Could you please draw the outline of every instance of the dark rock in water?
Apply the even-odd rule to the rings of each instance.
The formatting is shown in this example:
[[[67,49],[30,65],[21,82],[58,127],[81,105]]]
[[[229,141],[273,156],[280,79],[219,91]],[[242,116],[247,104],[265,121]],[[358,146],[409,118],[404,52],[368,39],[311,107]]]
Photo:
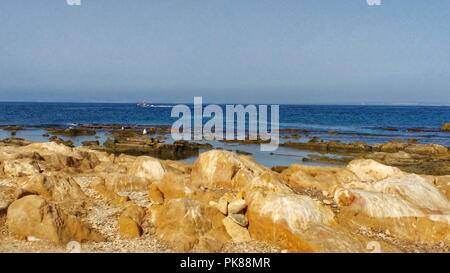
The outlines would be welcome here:
[[[399,131],[399,129],[394,127],[384,127],[380,129],[383,129],[381,130],[388,131]]]
[[[275,172],[280,173],[288,168],[288,166],[274,166],[270,169]]]
[[[377,144],[373,145],[373,152],[383,152],[394,153],[402,151],[412,154],[427,155],[433,155],[442,154],[440,155],[448,154],[448,148],[441,145],[435,144],[419,144],[403,143],[395,142],[391,141],[383,144]]]
[[[219,140],[224,143],[229,143],[246,144],[265,144],[270,143],[270,140],[266,140],[260,139],[252,140],[247,138],[243,140],[233,139],[223,140]]]
[[[448,123],[443,124],[443,126],[441,128],[442,131],[446,132],[450,132],[450,122]]]
[[[11,125],[2,127],[0,128],[6,131],[8,131],[15,132],[20,131],[24,129],[23,127],[14,125]]]
[[[55,135],[69,136],[73,137],[80,136],[91,136],[96,135],[96,131],[88,129],[74,128],[67,128],[63,129],[57,128],[48,128],[47,131],[52,134]]]
[[[407,131],[410,132],[437,132],[440,130],[438,129],[422,128],[408,128]]]
[[[31,142],[24,139],[22,138],[13,137],[9,138],[6,138],[0,141],[0,143],[2,143],[10,145],[21,146],[25,146],[31,144]]]
[[[56,136],[51,136],[50,138],[49,136],[49,141],[54,142],[60,144],[62,144],[69,147],[75,147],[73,141],[69,140],[65,140]]]
[[[306,143],[302,142],[288,142],[281,144],[282,146],[294,148],[302,150],[310,150],[324,152],[349,153],[358,153],[371,151],[371,147],[367,144],[362,142],[348,143],[341,143],[337,141],[323,142],[325,141],[319,142],[313,139],[313,140]]]
[[[83,141],[82,144],[84,146],[98,146],[100,145],[99,141]]]
[[[246,155],[252,155],[252,153],[241,150],[236,149],[235,151],[237,154]]]
[[[210,145],[180,141],[172,144],[162,143],[156,138],[144,136],[140,136],[138,137],[130,137],[108,138],[101,149],[105,150],[112,153],[118,154],[122,153],[130,155],[147,155],[163,159],[170,159],[175,160],[187,158],[199,154],[199,148],[210,147]]]
[[[41,136],[46,137],[48,137],[46,138],[50,137],[50,134],[46,133],[45,133]]]
[[[187,146],[196,147],[200,149],[211,149],[214,147],[211,144],[207,143],[201,143],[191,142],[184,140],[177,140],[179,141],[174,141],[173,145],[174,144],[187,145]]]
[[[344,165],[348,163],[355,158],[353,157],[332,157],[324,156],[313,154],[309,154],[308,156],[303,158],[302,161],[305,162],[312,162],[329,164],[338,165]]]

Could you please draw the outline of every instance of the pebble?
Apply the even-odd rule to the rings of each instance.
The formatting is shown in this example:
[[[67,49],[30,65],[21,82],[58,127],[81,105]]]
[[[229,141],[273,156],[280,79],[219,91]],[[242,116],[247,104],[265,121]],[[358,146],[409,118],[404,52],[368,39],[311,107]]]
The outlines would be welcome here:
[[[249,226],[248,225],[248,220],[246,216],[242,214],[236,214],[230,213],[229,216],[233,221],[243,227]]]
[[[231,201],[228,205],[228,213],[233,214],[238,213],[244,210],[247,206],[245,200],[239,199],[241,200],[235,200]]]

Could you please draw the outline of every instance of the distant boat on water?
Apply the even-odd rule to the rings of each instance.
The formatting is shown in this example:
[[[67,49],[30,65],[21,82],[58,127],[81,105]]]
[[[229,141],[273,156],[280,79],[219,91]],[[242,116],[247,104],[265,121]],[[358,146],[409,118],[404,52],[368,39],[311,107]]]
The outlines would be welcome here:
[[[146,108],[151,107],[154,105],[150,103],[149,102],[145,100],[139,103],[137,103],[137,106],[140,107]]]

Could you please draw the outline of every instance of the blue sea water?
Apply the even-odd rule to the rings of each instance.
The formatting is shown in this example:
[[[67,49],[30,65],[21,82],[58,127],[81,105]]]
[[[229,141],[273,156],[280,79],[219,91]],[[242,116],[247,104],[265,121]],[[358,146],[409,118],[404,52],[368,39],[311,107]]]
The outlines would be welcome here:
[[[280,127],[308,129],[318,133],[331,130],[346,134],[350,139],[353,133],[366,134],[369,142],[373,141],[369,135],[376,135],[379,139],[396,137],[401,138],[418,138],[427,142],[435,142],[449,145],[450,134],[441,132],[426,132],[412,133],[405,131],[409,128],[439,129],[446,122],[450,122],[450,107],[420,106],[355,106],[321,105],[280,105]],[[177,119],[170,116],[173,104],[157,104],[152,107],[144,108],[132,103],[39,103],[17,102],[0,102],[0,125],[22,125],[43,127],[48,126],[67,126],[75,124],[113,124],[136,125],[170,125]],[[385,127],[392,127],[400,129],[394,132],[381,130]]]
[[[421,143],[437,143],[450,147],[450,133],[438,131],[442,124],[450,121],[450,107],[440,106],[353,106],[331,105],[280,105],[280,128],[292,128],[305,129],[309,131],[308,135],[304,135],[295,141],[306,141],[313,135],[325,140],[339,140],[343,142],[363,141],[371,144],[397,140],[417,139]],[[26,130],[17,132],[17,136],[36,141],[46,141],[42,135],[46,126],[59,126],[63,127],[81,124],[110,124],[133,125],[171,125],[177,118],[170,117],[173,104],[156,104],[151,107],[144,108],[132,103],[54,103],[0,102],[0,125],[18,125],[27,126]],[[280,154],[275,161],[268,153],[258,153],[258,145],[233,145],[228,145],[233,148],[251,152],[262,163],[268,165],[281,165],[299,161],[307,153],[286,148],[281,148],[276,152]],[[77,144],[94,137],[79,137],[72,140]],[[430,130],[426,132],[408,132],[409,128],[420,128]],[[0,138],[10,137],[10,132],[0,130]],[[106,133],[99,132],[100,141],[106,140]],[[396,128],[398,131],[386,131],[385,127]],[[226,107],[222,105],[224,112]],[[215,143],[219,146],[224,144]]]

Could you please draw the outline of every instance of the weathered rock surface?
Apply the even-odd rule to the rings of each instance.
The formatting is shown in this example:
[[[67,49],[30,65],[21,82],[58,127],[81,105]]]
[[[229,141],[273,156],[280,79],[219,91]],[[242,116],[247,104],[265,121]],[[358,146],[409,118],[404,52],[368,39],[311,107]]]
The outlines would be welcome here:
[[[424,252],[445,251],[450,244],[449,236],[450,212],[450,176],[421,175],[405,172],[405,164],[421,164],[427,160],[438,160],[445,171],[445,150],[438,146],[422,146],[390,144],[379,148],[395,152],[376,151],[365,154],[375,159],[357,159],[342,167],[315,167],[296,164],[273,171],[256,163],[251,157],[221,150],[211,150],[200,155],[195,164],[159,159],[147,156],[134,156],[122,154],[111,154],[86,147],[73,148],[52,142],[27,144],[0,143],[0,224],[6,230],[0,234],[0,251],[3,246],[19,244],[15,238],[58,242],[107,239],[107,244],[116,244],[118,239],[126,239],[127,245],[120,246],[121,251],[127,251],[130,245],[143,244],[151,240],[176,251],[211,252],[225,250],[231,245],[244,247],[261,243],[291,252],[369,252],[368,247],[379,243],[382,252]],[[397,167],[384,165],[379,162],[390,162]],[[33,245],[40,246],[43,242],[36,241]]]
[[[34,195],[28,195],[12,203],[8,208],[6,223],[9,231],[16,235],[19,239],[26,239],[30,237],[34,237],[43,240],[59,243],[63,243],[74,240],[79,242],[87,240],[99,241],[103,240],[102,236],[92,230],[86,225],[73,216],[65,214],[58,206],[47,202],[44,198]]]
[[[78,184],[74,181],[72,177],[59,173],[55,173],[50,175],[40,174],[34,175],[28,178],[24,179],[18,181],[18,184],[24,192],[29,193],[40,195],[45,198],[52,201],[61,202],[67,200],[81,200],[86,197]]]
[[[177,251],[187,251],[191,250],[201,241],[204,236],[208,236],[217,242],[213,245],[220,246],[229,239],[229,238],[222,223],[223,215],[218,211],[201,202],[190,199],[182,198],[168,200],[160,207],[156,208],[152,211],[156,228],[156,234],[165,242]],[[209,251],[216,251],[220,249],[209,249]]]
[[[141,236],[142,232],[142,225],[145,214],[145,210],[141,207],[134,204],[129,204],[124,210],[119,217],[118,221],[119,225],[119,231],[121,236],[126,239],[132,239]]]
[[[228,234],[230,235],[233,241],[234,242],[238,243],[251,241],[251,237],[249,232],[246,228],[241,225],[237,224],[231,217],[225,217],[222,221]]]
[[[368,160],[359,160],[349,164],[349,168],[360,178],[360,182],[346,185],[335,192],[335,201],[341,208],[341,216],[343,222],[365,225],[372,228],[376,227],[386,229],[400,238],[410,241],[424,243],[447,242],[450,238],[450,203],[448,199],[434,184],[429,182],[426,178],[418,175],[405,173],[396,168],[387,166]]]
[[[4,212],[4,210],[6,210],[10,204],[16,200],[22,195],[22,191],[19,189],[15,187],[7,186],[0,186],[0,214]]]
[[[154,181],[160,181],[164,175],[165,171],[160,161],[154,158],[146,156],[140,156],[135,159],[128,172],[128,175],[143,178]]]
[[[41,171],[40,167],[37,161],[29,159],[20,159],[16,160],[8,160],[4,162],[3,171],[5,175],[15,177],[27,176],[40,173]]]

